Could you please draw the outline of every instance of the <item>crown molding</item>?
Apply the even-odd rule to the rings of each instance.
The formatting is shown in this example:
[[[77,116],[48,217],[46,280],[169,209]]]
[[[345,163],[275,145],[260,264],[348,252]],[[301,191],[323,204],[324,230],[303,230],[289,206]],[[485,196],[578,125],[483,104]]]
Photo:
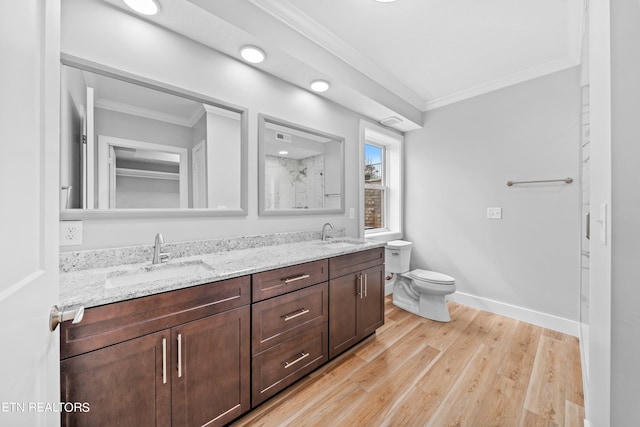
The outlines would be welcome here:
[[[252,4],[275,18],[355,69],[362,74],[367,76],[414,107],[420,109],[424,106],[425,101],[402,82],[395,78],[326,28],[296,7],[289,0],[247,0]]]
[[[432,110],[477,96],[530,80],[560,71],[579,65],[580,61],[578,59],[570,57],[566,57],[510,74],[498,79],[469,88],[446,96],[435,98],[429,101],[421,107],[423,111],[427,111]]]

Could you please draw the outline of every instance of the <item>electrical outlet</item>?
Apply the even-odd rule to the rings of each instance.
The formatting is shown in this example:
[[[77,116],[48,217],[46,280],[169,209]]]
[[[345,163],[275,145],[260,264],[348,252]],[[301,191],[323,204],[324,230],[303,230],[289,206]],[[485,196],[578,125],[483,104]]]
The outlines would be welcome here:
[[[490,207],[488,208],[487,209],[487,218],[490,219],[502,219],[502,208],[498,207]]]
[[[82,221],[60,221],[60,225],[59,229],[60,233],[60,246],[67,246],[78,245],[82,244],[82,235],[83,225]]]
[[[349,219],[355,219],[355,208],[350,208],[349,211]]]

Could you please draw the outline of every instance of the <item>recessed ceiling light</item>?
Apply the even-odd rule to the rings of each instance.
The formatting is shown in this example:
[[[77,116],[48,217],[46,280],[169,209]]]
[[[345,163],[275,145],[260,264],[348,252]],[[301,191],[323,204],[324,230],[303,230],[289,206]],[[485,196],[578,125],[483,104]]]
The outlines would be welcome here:
[[[376,0],[374,1],[386,3],[387,2],[393,2],[397,0]]]
[[[255,46],[244,46],[240,49],[240,53],[243,59],[244,59],[248,62],[253,63],[259,63],[263,62],[266,57],[265,52],[261,49]]]
[[[318,92],[324,92],[328,90],[330,86],[329,82],[325,80],[316,80],[311,82],[310,86],[313,91]]]
[[[132,9],[137,12],[146,15],[154,15],[158,13],[159,7],[155,0],[124,0],[127,5]]]
[[[284,151],[279,151],[279,154],[282,155],[287,155],[288,153],[288,151],[286,151],[282,150]]]

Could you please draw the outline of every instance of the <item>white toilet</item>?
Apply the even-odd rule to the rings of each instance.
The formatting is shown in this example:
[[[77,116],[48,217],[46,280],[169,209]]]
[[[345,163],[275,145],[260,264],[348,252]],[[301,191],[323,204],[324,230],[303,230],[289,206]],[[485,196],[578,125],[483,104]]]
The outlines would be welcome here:
[[[385,249],[385,255],[386,283],[393,283],[393,304],[407,311],[435,321],[450,322],[450,316],[445,297],[456,291],[454,278],[441,273],[419,269],[409,271],[411,249],[414,243],[400,240],[387,242]]]

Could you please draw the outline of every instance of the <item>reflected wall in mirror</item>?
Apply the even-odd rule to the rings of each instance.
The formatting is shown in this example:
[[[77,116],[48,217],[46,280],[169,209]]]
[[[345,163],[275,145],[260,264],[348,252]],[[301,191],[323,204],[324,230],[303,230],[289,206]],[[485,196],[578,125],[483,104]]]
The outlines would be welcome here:
[[[212,99],[124,74],[120,74],[67,60],[61,71],[61,207],[67,219],[80,210],[119,213],[145,209],[154,214],[190,209],[225,215],[246,214],[246,111],[241,108],[224,105]]]
[[[344,138],[294,124],[261,114],[259,118],[259,209],[261,215],[288,215],[326,213],[344,213]]]

